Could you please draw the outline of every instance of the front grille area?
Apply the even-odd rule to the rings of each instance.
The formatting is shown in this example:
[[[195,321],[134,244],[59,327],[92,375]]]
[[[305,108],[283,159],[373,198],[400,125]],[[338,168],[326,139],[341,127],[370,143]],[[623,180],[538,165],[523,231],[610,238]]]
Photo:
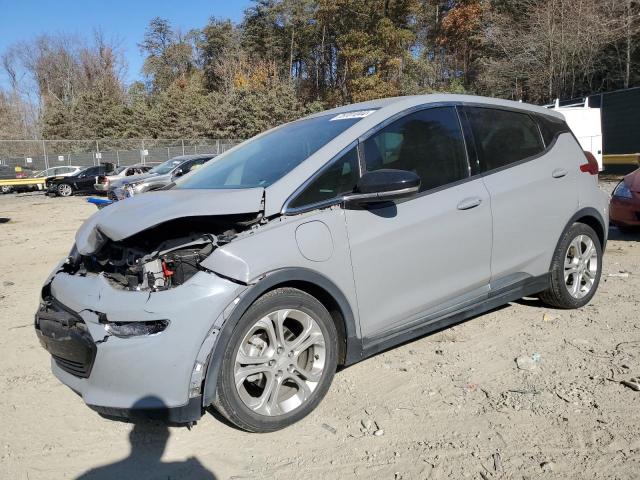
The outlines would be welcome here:
[[[86,325],[80,316],[51,297],[42,302],[35,319],[35,329],[41,345],[50,353],[58,366],[66,372],[80,378],[89,378],[96,354],[96,345],[88,331]]]
[[[63,358],[56,355],[52,355],[57,365],[63,370],[75,376],[82,378],[87,378],[89,375],[91,369],[91,365],[83,362],[79,362]]]

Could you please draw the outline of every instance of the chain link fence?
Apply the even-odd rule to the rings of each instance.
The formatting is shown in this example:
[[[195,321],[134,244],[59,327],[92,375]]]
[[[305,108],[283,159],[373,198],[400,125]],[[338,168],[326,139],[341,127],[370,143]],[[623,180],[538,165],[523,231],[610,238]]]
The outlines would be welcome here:
[[[0,140],[0,164],[14,167],[19,166],[37,171],[56,166],[90,166],[102,163],[111,163],[115,165],[152,164],[160,163],[179,155],[206,153],[220,154],[241,141],[233,139],[101,139],[99,140]]]

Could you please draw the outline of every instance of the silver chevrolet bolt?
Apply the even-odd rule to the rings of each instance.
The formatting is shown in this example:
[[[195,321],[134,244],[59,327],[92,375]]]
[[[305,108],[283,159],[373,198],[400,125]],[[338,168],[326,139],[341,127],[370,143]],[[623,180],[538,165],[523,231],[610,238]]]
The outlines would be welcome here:
[[[90,407],[106,417],[152,416],[173,423],[193,423],[211,406],[239,428],[254,432],[274,431],[298,421],[315,408],[327,392],[337,367],[350,365],[390,347],[475,316],[521,297],[534,295],[557,308],[580,308],[591,300],[598,286],[608,229],[607,197],[597,189],[598,166],[591,155],[584,153],[560,114],[530,105],[480,97],[453,95],[429,95],[383,99],[329,110],[277,127],[242,143],[164,189],[128,198],[93,214],[77,232],[74,248],[45,281],[34,326],[41,343],[51,353],[53,374],[79,394]]]

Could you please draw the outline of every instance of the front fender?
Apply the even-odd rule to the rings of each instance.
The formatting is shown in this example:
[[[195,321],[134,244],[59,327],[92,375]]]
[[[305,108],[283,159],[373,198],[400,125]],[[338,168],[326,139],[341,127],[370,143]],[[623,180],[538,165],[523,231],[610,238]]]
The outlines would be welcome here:
[[[340,309],[344,322],[345,339],[346,343],[345,366],[362,359],[362,344],[359,337],[354,312],[344,293],[330,280],[326,276],[307,268],[292,267],[279,269],[265,274],[254,284],[240,295],[233,303],[233,308],[230,313],[226,312],[219,318],[215,344],[210,354],[206,372],[203,394],[203,405],[208,406],[213,402],[224,351],[238,322],[254,301],[268,291],[285,284],[292,283],[300,283],[312,285],[320,288],[332,297]]]

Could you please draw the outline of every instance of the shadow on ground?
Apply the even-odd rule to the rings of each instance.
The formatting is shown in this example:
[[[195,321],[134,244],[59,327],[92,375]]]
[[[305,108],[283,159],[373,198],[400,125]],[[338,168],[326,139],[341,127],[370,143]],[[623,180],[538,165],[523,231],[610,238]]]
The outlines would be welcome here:
[[[608,240],[635,241],[640,241],[640,228],[634,229],[628,229],[623,232],[618,228],[614,226],[610,226]]]
[[[162,459],[170,434],[168,426],[164,421],[140,420],[136,421],[132,430],[129,435],[131,450],[129,456],[117,462],[110,464],[93,468],[79,476],[76,480],[119,480],[134,479],[138,480],[157,479],[165,479],[178,480],[183,479],[206,480],[217,480],[215,474],[203,466],[197,458],[192,457],[183,461],[171,462],[163,462]]]

